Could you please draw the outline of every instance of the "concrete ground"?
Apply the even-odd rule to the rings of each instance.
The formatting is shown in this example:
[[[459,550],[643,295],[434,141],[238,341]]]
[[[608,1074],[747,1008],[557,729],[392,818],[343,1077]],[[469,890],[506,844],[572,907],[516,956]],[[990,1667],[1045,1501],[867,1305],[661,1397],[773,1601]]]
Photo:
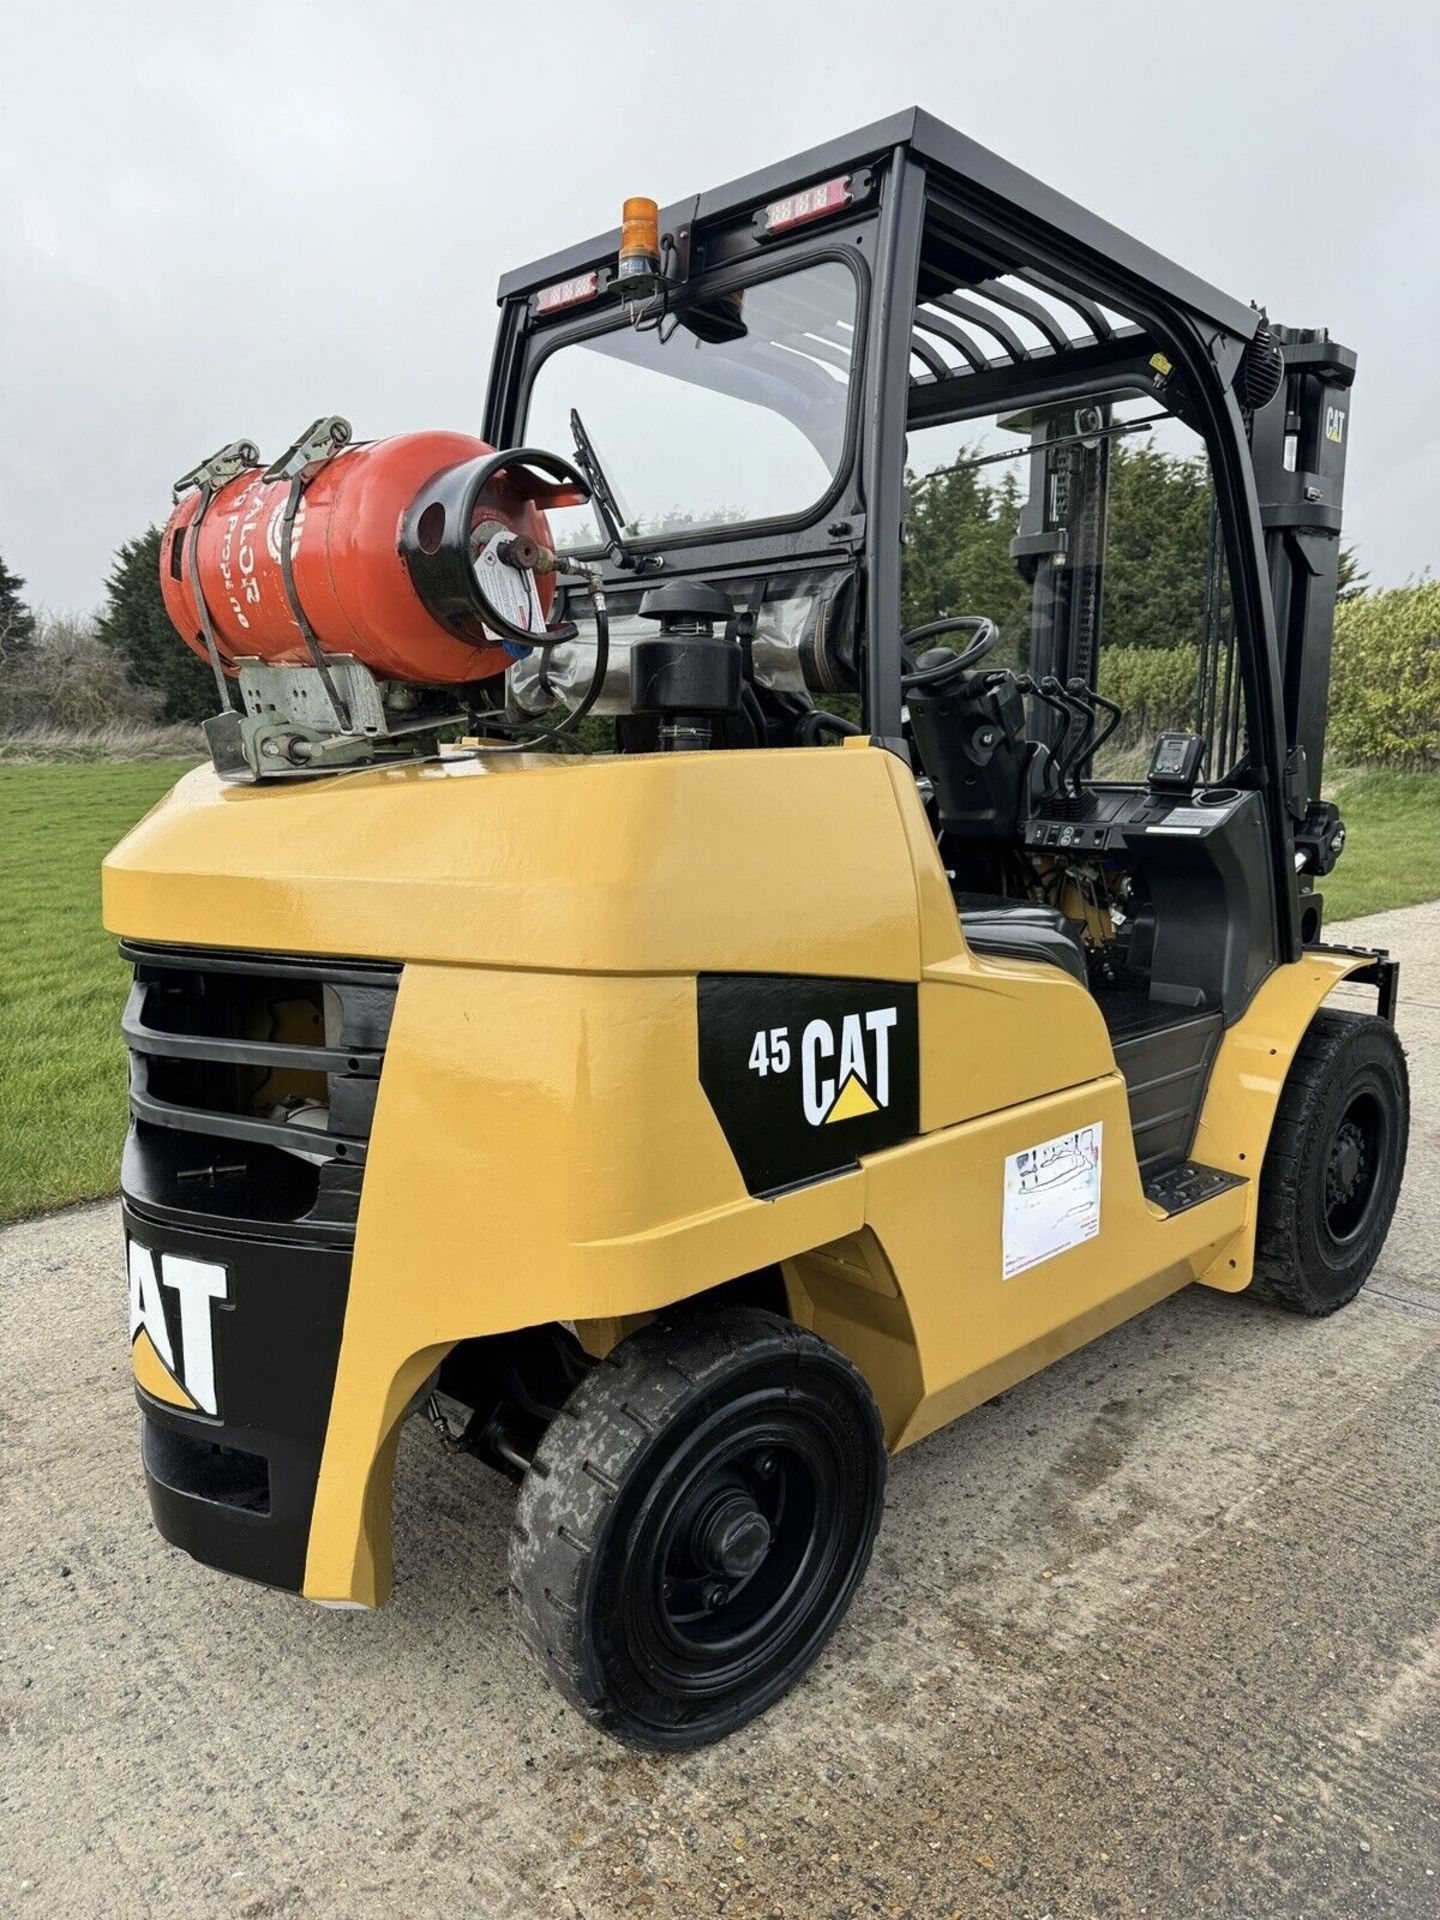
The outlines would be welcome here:
[[[22,1916],[582,1916],[1082,1920],[1087,1916],[1315,1920],[1440,1914],[1440,1127],[1440,903],[1353,924],[1350,938],[1388,944],[1405,959],[1402,1021],[1416,1093],[1410,1172],[1387,1252],[1357,1305],[1318,1325],[1193,1289],[989,1405],[895,1463],[879,1547],[864,1589],[832,1648],[799,1692],[729,1744],[680,1761],[636,1757],[592,1734],[564,1708],[527,1661],[507,1618],[504,1563],[511,1490],[411,1423],[399,1460],[395,1601],[377,1616],[331,1614],[199,1568],[151,1534],[138,1474],[116,1209],[108,1203],[17,1226],[2,1234],[4,1486],[0,1669],[10,1741],[0,1796],[0,1912]]]

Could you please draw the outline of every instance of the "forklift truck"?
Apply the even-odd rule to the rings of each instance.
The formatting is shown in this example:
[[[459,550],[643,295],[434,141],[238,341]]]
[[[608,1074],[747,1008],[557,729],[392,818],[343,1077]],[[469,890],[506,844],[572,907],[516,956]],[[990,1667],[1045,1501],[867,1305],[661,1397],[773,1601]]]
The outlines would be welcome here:
[[[622,227],[506,276],[481,443],[446,434],[362,446],[331,416],[268,467],[241,441],[185,476],[164,550],[166,604],[218,682],[211,753],[106,861],[105,919],[134,967],[123,1203],[145,1478],[160,1533],[207,1564],[338,1607],[376,1607],[389,1593],[392,1463],[407,1412],[520,1484],[509,1554],[514,1616],[556,1687],[598,1729],[643,1749],[684,1749],[718,1739],[774,1703],[817,1657],[858,1587],[880,1522],[887,1456],[1190,1283],[1322,1316],[1355,1298],[1385,1241],[1404,1167],[1409,1107],[1390,958],[1321,941],[1322,893],[1345,833],[1320,790],[1353,353],[1229,298],[917,109],[663,210],[631,200]],[[1211,547],[1191,725],[1154,738],[1147,769],[1106,770],[1107,499],[1135,404],[1194,435],[1211,472]],[[1021,448],[1030,483],[1008,551],[1028,597],[1024,632],[1002,635],[984,603],[902,630],[908,437],[985,418]],[[1326,1005],[1341,981],[1376,989],[1373,1014]]]

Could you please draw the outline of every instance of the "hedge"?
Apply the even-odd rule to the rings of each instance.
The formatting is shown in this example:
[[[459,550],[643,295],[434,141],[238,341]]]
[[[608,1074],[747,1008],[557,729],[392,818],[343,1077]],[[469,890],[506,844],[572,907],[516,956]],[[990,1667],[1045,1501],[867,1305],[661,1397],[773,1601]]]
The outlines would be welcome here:
[[[1326,761],[1343,766],[1378,765],[1412,769],[1440,767],[1440,579],[1425,578],[1405,587],[1360,595],[1339,604],[1336,614]],[[1113,744],[1131,747],[1166,729],[1188,730],[1194,726],[1198,652],[1195,646],[1101,648],[1101,691],[1121,705],[1124,716]]]
[[[1151,739],[1163,730],[1189,730],[1195,723],[1195,701],[1198,671],[1198,648],[1192,644],[1169,647],[1101,647],[1100,691],[1122,708],[1122,719],[1113,740],[1116,747]]]
[[[1440,761],[1440,579],[1426,577],[1405,587],[1370,593],[1342,602],[1336,613],[1327,759],[1341,765],[1376,764],[1404,768],[1434,768]]]

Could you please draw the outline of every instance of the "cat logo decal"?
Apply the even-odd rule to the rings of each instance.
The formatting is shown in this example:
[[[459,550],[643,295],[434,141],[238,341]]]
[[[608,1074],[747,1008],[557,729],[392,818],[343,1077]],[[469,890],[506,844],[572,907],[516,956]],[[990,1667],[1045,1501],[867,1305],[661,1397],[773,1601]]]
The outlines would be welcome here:
[[[894,1145],[918,1133],[918,1031],[916,990],[910,983],[775,976],[705,975],[699,981],[700,1078],[752,1193],[763,1193],[855,1167],[861,1156]]]
[[[218,1405],[214,1357],[213,1307],[228,1300],[228,1273],[223,1266],[170,1253],[159,1255],[131,1240],[128,1249],[132,1366],[138,1386],[153,1398],[186,1410],[217,1415]]]

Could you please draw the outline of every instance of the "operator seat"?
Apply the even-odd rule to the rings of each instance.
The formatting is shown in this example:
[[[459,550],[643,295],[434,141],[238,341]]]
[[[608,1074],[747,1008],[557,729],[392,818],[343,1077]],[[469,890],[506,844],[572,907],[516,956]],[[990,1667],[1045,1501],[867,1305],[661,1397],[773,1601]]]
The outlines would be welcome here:
[[[1025,960],[1042,960],[1059,967],[1087,989],[1089,984],[1085,953],[1077,924],[1057,909],[996,895],[956,891],[955,898],[961,926],[968,946],[974,951]]]

